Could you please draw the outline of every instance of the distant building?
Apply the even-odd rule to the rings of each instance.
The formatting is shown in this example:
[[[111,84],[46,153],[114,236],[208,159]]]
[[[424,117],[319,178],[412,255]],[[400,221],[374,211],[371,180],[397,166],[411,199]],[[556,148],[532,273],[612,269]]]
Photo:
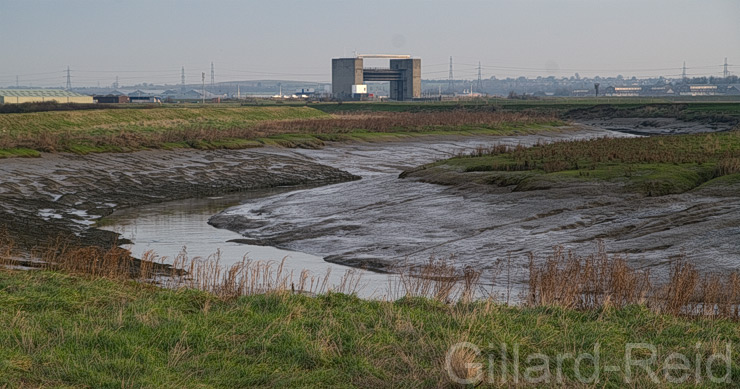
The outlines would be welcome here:
[[[665,84],[667,85],[645,86],[644,85],[642,93],[643,95],[656,96],[670,96],[675,94],[672,86]]]
[[[153,96],[129,96],[129,101],[132,103],[161,103],[161,99],[159,97]]]
[[[643,88],[640,86],[610,86],[605,89],[604,94],[608,96],[640,96],[643,92]]]
[[[732,84],[727,87],[726,92],[727,95],[740,95],[740,84]]]
[[[124,95],[119,95],[109,94],[104,96],[100,95],[93,96],[94,101],[98,103],[112,104],[125,103],[129,103],[130,101],[129,97]]]
[[[316,95],[316,90],[313,88],[301,88],[295,90],[294,94],[300,97],[301,96],[313,96],[315,93]]]
[[[38,102],[44,102],[55,101],[59,103],[93,103],[93,97],[65,90],[57,89],[0,89],[0,104],[14,104]]]
[[[382,81],[390,81],[390,99],[398,101],[412,100],[421,97],[421,59],[405,55],[369,54],[371,55],[358,55],[352,58],[332,58],[332,93],[334,98],[340,100],[354,100],[367,98],[367,82]],[[364,58],[390,59],[389,68],[364,68]]]
[[[714,95],[716,95],[718,91],[718,87],[715,85],[690,85],[689,89],[689,93],[691,96]]]
[[[161,98],[160,96],[163,91],[157,90],[152,90],[144,91],[140,90],[136,90],[128,93],[129,102],[133,103],[161,103]]]
[[[219,95],[206,91],[204,95],[202,90],[194,89],[183,91],[172,89],[159,94],[159,97],[166,100],[202,100],[200,99],[212,100],[216,98],[221,98],[225,96]]]

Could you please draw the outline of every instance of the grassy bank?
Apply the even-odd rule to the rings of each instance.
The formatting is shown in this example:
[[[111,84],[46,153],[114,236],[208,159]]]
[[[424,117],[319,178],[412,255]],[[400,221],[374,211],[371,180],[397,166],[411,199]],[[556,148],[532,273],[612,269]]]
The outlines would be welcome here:
[[[212,138],[228,145],[245,147],[249,145],[230,138],[228,133],[218,134],[236,128],[249,128],[260,122],[271,120],[303,119],[327,117],[323,112],[304,107],[230,107],[226,108],[212,107],[188,107],[170,108],[109,109],[38,112],[0,115],[0,155],[11,156],[27,156],[39,151],[69,151],[78,153],[127,150],[148,147],[168,147],[167,143],[189,142],[197,146],[199,132],[210,133]]]
[[[718,124],[729,128],[740,122],[740,104],[721,101],[680,101],[606,98],[592,99],[556,99],[528,100],[489,99],[455,102],[344,103],[284,104],[244,106],[230,105],[143,107],[130,106],[111,108],[95,106],[77,110],[64,106],[64,110],[0,114],[0,158],[38,156],[40,152],[64,151],[77,153],[130,151],[151,148],[193,148],[206,149],[259,147],[263,145],[279,145],[289,147],[321,147],[325,141],[363,141],[379,139],[387,140],[422,134],[512,134],[539,131],[544,126],[558,126],[569,120],[632,117],[656,118],[663,117]]]
[[[306,106],[262,107],[215,107],[191,108],[181,107],[135,109],[108,109],[38,112],[0,115],[0,157],[19,156],[37,156],[40,151],[64,151],[80,153],[115,151],[129,151],[150,148],[193,148],[206,149],[258,147],[264,145],[276,145],[290,147],[321,147],[325,141],[349,141],[400,138],[414,135],[481,134],[510,134],[539,131],[546,127],[562,125],[553,115],[461,110],[442,112],[411,112],[331,115]]]
[[[596,387],[622,387],[625,383],[625,348],[628,343],[648,343],[656,347],[656,360],[647,366],[659,379],[655,383],[644,369],[632,366],[632,386],[659,387],[667,382],[663,374],[664,361],[673,351],[687,355],[690,363],[725,351],[725,342],[740,343],[737,324],[722,320],[692,320],[656,314],[638,306],[582,312],[555,308],[508,307],[487,302],[448,305],[421,298],[404,299],[393,302],[366,301],[340,294],[323,295],[313,298],[285,293],[274,293],[223,300],[204,292],[189,290],[167,290],[136,283],[70,276],[53,272],[0,270],[0,386],[67,387],[272,387],[276,386],[397,387],[452,386],[445,364],[449,348],[458,342],[469,341],[482,349],[479,356],[466,352],[450,353],[450,366],[464,376],[466,362],[481,362],[485,373],[493,372],[496,386],[513,385],[514,348],[521,357],[519,382],[526,382],[526,368],[543,365],[541,360],[525,360],[528,355],[536,352],[550,356],[551,383],[557,383],[555,355],[599,352],[601,369]],[[578,381],[573,357],[562,362],[562,380],[569,386],[591,386]],[[731,349],[731,375],[735,383],[740,377],[738,349]],[[506,344],[509,363],[506,368],[507,379],[502,385],[501,349]],[[593,374],[593,363],[588,359],[579,366],[582,377]],[[649,349],[635,350],[635,359],[650,358]],[[714,363],[715,376],[724,376],[724,362]],[[697,384],[692,366],[689,370],[688,387]],[[619,366],[620,372],[606,372],[602,366]],[[721,387],[707,380],[702,366],[703,385]],[[487,366],[487,355],[494,355],[494,368]],[[672,376],[681,376],[681,371],[672,370]],[[541,377],[540,369],[531,376]]]
[[[185,125],[207,125],[217,129],[223,129],[255,121],[326,117],[324,113],[310,108],[302,107],[191,107],[173,108],[162,108],[130,109],[110,109],[42,112],[0,115],[0,125],[11,137],[44,132],[51,134],[69,132],[86,132],[112,130],[136,130],[141,131],[181,127]]]
[[[525,147],[494,146],[488,149],[479,149],[469,154],[431,164],[421,168],[427,177],[433,177],[438,172],[437,182],[450,184],[475,181],[479,183],[503,186],[515,186],[516,190],[545,189],[554,185],[563,185],[590,182],[608,182],[618,184],[630,191],[651,196],[682,193],[721,177],[738,175],[740,171],[740,131],[722,133],[663,137],[627,138],[566,141]]]

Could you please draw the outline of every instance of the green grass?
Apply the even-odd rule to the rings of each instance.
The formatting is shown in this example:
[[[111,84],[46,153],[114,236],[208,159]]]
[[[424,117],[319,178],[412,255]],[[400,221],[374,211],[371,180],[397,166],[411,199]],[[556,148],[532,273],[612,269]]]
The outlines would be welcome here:
[[[0,156],[28,156],[22,150],[54,152],[71,152],[79,154],[129,151],[160,148],[233,149],[264,146],[298,147],[315,148],[322,147],[326,141],[368,141],[398,139],[421,135],[517,134],[539,131],[564,124],[551,116],[458,111],[435,116],[431,113],[370,115],[333,115],[305,106],[215,106],[199,107],[135,108],[68,111],[55,111],[0,115]]]
[[[420,168],[426,177],[432,177],[431,181],[450,184],[474,181],[501,186],[516,186],[516,190],[546,189],[556,185],[584,182],[610,182],[622,185],[626,190],[650,196],[683,193],[725,176],[735,176],[739,174],[738,165],[740,154],[740,131],[733,131],[724,133],[662,137],[604,139],[560,142],[529,147],[478,153],[471,156],[462,156],[434,163]],[[732,183],[728,178],[717,183]],[[722,163],[731,168],[720,168]],[[440,177],[434,178],[435,172]]]
[[[170,107],[166,108],[142,109],[115,109],[68,111],[58,111],[0,115],[0,126],[3,130],[3,137],[11,137],[42,132],[50,133],[81,132],[96,134],[114,133],[123,130],[157,131],[184,126],[199,126],[218,129],[240,126],[258,121],[326,117],[326,113],[307,107],[229,107],[225,108],[215,107]]]
[[[715,178],[715,165],[710,163],[700,164],[654,164],[600,164],[592,170],[579,169],[552,173],[545,175],[557,180],[561,179],[618,181],[624,181],[628,190],[654,196],[681,193],[691,190]]]
[[[480,174],[476,179],[480,182],[501,186],[517,186],[517,190],[527,190],[546,189],[556,185],[561,185],[569,183],[606,181],[623,184],[626,190],[650,196],[684,193],[714,179],[716,165],[710,163],[700,164],[627,164],[611,163],[599,164],[592,168],[569,170],[548,173],[542,170],[516,171],[497,171],[493,169],[483,161],[475,161],[476,164],[465,167],[463,172],[487,172],[482,178]],[[451,163],[450,165],[460,165]]]
[[[29,156],[38,156],[38,151],[63,151],[81,154],[130,151],[145,148],[173,148],[178,147],[211,148],[238,148],[262,146],[253,140],[233,137],[238,132],[247,132],[257,124],[268,121],[327,118],[328,114],[306,107],[210,107],[187,107],[108,109],[69,111],[55,111],[0,115],[0,157]]]
[[[23,157],[39,157],[40,153],[36,150],[25,148],[10,148],[6,149],[0,149],[0,158]]]
[[[451,386],[443,366],[449,346],[465,340],[479,346],[483,354],[473,361],[486,364],[486,355],[500,356],[501,344],[507,345],[509,359],[516,344],[520,351],[522,374],[528,366],[525,356],[538,351],[551,357],[550,367],[555,373],[557,353],[593,353],[596,344],[600,345],[600,366],[622,366],[626,343],[650,343],[656,347],[659,362],[673,352],[685,353],[693,365],[697,353],[702,359],[724,349],[725,342],[740,343],[738,324],[722,320],[694,320],[654,314],[642,307],[583,312],[553,308],[508,307],[484,302],[451,306],[424,299],[404,299],[394,302],[367,301],[337,293],[312,297],[284,294],[255,295],[226,302],[204,292],[188,290],[167,290],[141,284],[69,276],[54,272],[0,270],[0,386],[57,387],[410,387]],[[623,387],[623,373],[601,371],[598,387]],[[574,361],[565,359],[562,376],[568,386],[575,386]],[[638,387],[659,387],[667,382],[653,383],[643,371],[632,377]],[[732,379],[740,380],[740,351],[732,346]],[[648,366],[662,378],[661,362]],[[583,376],[591,373],[590,363],[583,363]],[[500,378],[500,360],[496,360],[495,377]],[[721,387],[707,381],[703,385]],[[724,373],[717,363],[718,375]]]

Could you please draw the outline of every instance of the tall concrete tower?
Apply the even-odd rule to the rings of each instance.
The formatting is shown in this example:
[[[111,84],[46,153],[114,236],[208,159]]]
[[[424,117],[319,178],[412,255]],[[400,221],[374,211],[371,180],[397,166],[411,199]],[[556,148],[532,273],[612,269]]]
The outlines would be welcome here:
[[[390,98],[397,101],[409,100],[421,97],[421,60],[407,55],[367,54],[369,55],[358,55],[352,58],[332,58],[332,94],[335,99],[344,100],[356,99],[366,92],[356,92],[366,88],[365,82],[382,81],[390,81]],[[364,58],[375,58],[390,59],[390,68],[364,68]]]

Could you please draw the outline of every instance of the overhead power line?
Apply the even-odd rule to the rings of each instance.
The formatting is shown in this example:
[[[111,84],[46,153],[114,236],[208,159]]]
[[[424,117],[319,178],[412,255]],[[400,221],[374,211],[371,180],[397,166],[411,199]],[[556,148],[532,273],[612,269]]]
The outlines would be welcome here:
[[[450,56],[449,63],[449,67],[448,86],[448,92],[452,92],[453,90],[454,83],[453,70],[453,60],[452,56]]]
[[[68,65],[66,73],[66,89],[69,90],[72,88],[71,83],[71,77],[70,68]]]

